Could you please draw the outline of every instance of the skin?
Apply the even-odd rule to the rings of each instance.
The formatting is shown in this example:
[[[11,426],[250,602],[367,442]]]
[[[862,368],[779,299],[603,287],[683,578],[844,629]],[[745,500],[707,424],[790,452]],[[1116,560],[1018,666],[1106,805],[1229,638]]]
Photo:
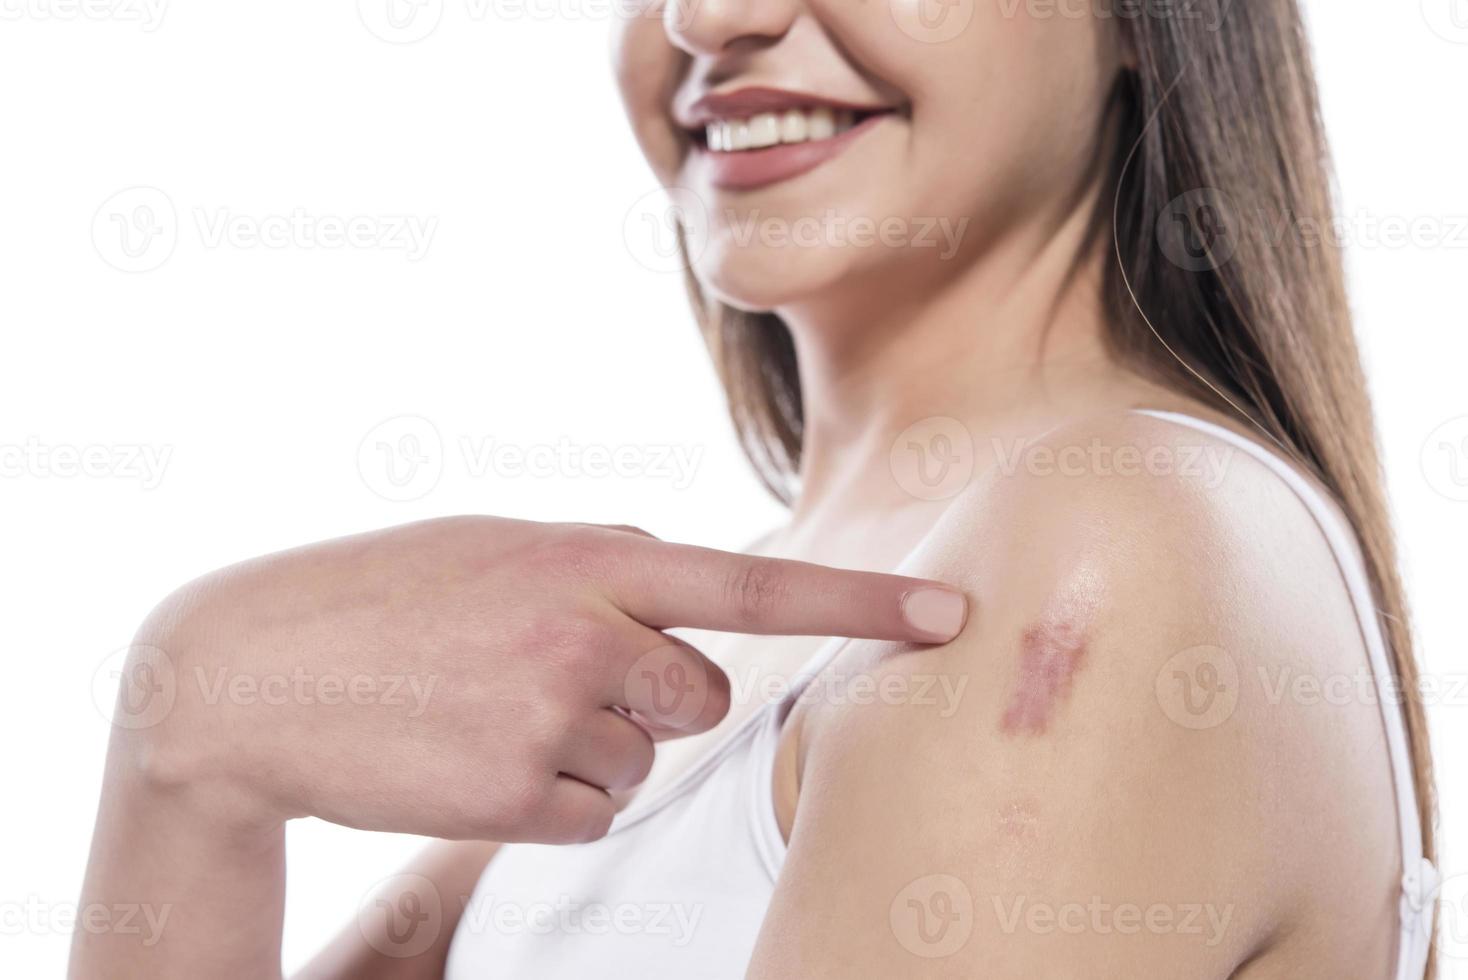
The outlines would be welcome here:
[[[1365,653],[1331,554],[1297,500],[1259,465],[1235,456],[1222,487],[1173,476],[989,476],[953,504],[934,533],[903,565],[905,571],[944,575],[968,588],[977,612],[965,634],[947,647],[925,652],[890,644],[851,643],[837,660],[842,670],[876,677],[968,676],[967,694],[947,718],[925,705],[800,704],[787,723],[775,765],[776,813],[790,846],[750,969],[749,977],[1211,977],[1390,976],[1399,867],[1389,772],[1376,706],[1363,700],[1339,706],[1268,696],[1267,677],[1340,675],[1365,669]],[[1240,678],[1236,705],[1212,727],[1189,728],[1172,681],[1175,655],[1204,644],[1223,650]],[[1188,446],[1195,436],[1152,419],[1105,415],[1055,430],[1044,445]],[[1037,630],[1053,630],[1057,607],[1073,610],[1067,580],[1079,570],[1102,598],[1096,613],[1065,614],[1060,657],[1084,636],[1084,659],[1033,688],[1029,662]],[[1063,930],[1041,916],[1092,902],[1217,920],[1197,929],[1122,930],[1122,919],[1082,917],[1078,929]],[[961,947],[935,959],[917,923],[935,929],[943,902],[973,901],[953,933]],[[916,881],[921,909],[897,915],[893,906]],[[939,875],[963,884],[923,894]],[[1032,708],[1014,725],[1016,697]]]
[[[790,847],[748,974],[756,978],[947,976],[1227,977],[1386,976],[1395,934],[1395,816],[1377,706],[1268,698],[1251,682],[1226,720],[1202,730],[1177,723],[1158,694],[1178,654],[1204,644],[1225,651],[1244,680],[1285,667],[1314,676],[1352,674],[1367,664],[1355,619],[1330,552],[1310,517],[1276,478],[1236,453],[1219,482],[1183,475],[1045,474],[1002,466],[1016,445],[1222,450],[1214,439],[1126,412],[1136,406],[1192,412],[1248,435],[1248,430],[1136,375],[1107,356],[1098,286],[1103,252],[1087,247],[1086,225],[1103,188],[1096,163],[1113,142],[1101,123],[1107,89],[1129,60],[1106,21],[1029,15],[1025,5],[975,4],[969,26],[944,44],[919,42],[898,26],[917,1],[709,0],[669,7],[660,0],[619,25],[614,60],[633,131],[658,176],[698,195],[710,217],[707,239],[694,243],[694,272],[709,294],[738,307],[779,312],[798,346],[806,422],[800,493],[788,523],[753,549],[764,555],[952,581],[969,596],[970,623],[953,643],[850,642],[831,666],[845,673],[969,678],[954,714],[917,704],[800,703],[784,724],[772,775],[776,816]],[[194,768],[142,764],[153,754],[120,737],[104,797],[87,895],[187,894],[191,921],[168,934],[183,945],[176,975],[272,975],[278,962],[281,818],[303,809],[282,787],[243,795],[293,802],[238,825],[220,800],[192,793]],[[702,183],[675,111],[703,92],[767,85],[899,109],[825,167],[779,185],[735,194]],[[427,828],[408,813],[464,808],[420,806],[427,783],[383,784],[380,752],[402,752],[404,765],[428,756],[429,745],[389,746],[392,735],[361,730],[334,742],[333,766],[360,766],[318,790],[341,822],[506,841],[540,823],[540,807]],[[737,622],[679,621],[681,636],[724,669],[789,677],[844,622],[805,623],[815,638],[714,636],[699,625],[788,634],[787,587],[736,589],[746,602]],[[967,228],[955,255],[905,248],[741,244],[734,232],[751,214],[789,223],[830,209],[867,218],[946,218]],[[954,420],[971,444],[973,477],[941,501],[913,495],[892,461],[900,435],[937,417]],[[1027,911],[1091,902],[1213,910],[1202,931],[1037,928]],[[351,926],[301,975],[320,978],[440,976],[450,928],[425,955],[388,961]],[[675,778],[758,704],[737,702],[623,774],[649,792]],[[446,842],[410,868],[436,882],[451,916],[472,889],[495,845]],[[331,599],[301,611],[299,626],[336,648],[361,590],[347,576]],[[643,553],[644,598],[684,579],[673,552]],[[74,975],[96,976],[129,952],[86,939]],[[454,735],[478,704],[436,726],[475,766],[488,764],[481,744]],[[232,881],[227,908],[213,907],[198,867]],[[929,940],[946,916],[961,941],[937,957]],[[494,550],[471,549],[473,575],[500,575]],[[565,606],[552,601],[534,621],[561,636]],[[299,574],[344,574],[310,552]],[[161,820],[173,845],[166,858],[147,843]],[[456,676],[478,691],[491,671],[461,666]],[[613,550],[591,567],[614,571],[632,559]],[[406,624],[431,622],[412,601],[399,611]],[[515,590],[525,571],[512,561],[503,578]],[[206,765],[204,785],[235,786]],[[315,788],[320,771],[286,773]],[[205,615],[203,637],[227,635]],[[251,587],[273,591],[274,569]],[[561,762],[540,763],[541,786]],[[224,823],[202,835],[201,814]]]
[[[1235,453],[1221,481],[1161,475],[1003,473],[1004,455],[1029,439],[1056,451],[1091,446],[1224,451],[1218,440],[1127,413],[1135,406],[1191,412],[1252,438],[1258,433],[1140,377],[1107,356],[1098,284],[1106,252],[1085,237],[1096,202],[1109,200],[1097,164],[1115,145],[1103,122],[1106,95],[1131,58],[1106,19],[1031,16],[1026,5],[974,4],[968,27],[944,44],[919,42],[898,25],[917,4],[795,0],[707,0],[625,22],[615,60],[633,129],[658,176],[699,196],[709,217],[707,239],[691,249],[694,271],[708,295],[740,308],[778,312],[797,344],[805,415],[801,486],[790,524],[763,545],[768,552],[942,577],[966,587],[977,613],[957,642],[927,651],[856,642],[844,648],[831,671],[969,677],[975,684],[951,718],[919,705],[799,704],[785,724],[774,771],[776,816],[791,845],[748,975],[752,977],[1031,976],[1389,976],[1400,857],[1379,709],[1368,701],[1330,707],[1262,696],[1257,679],[1288,667],[1321,677],[1367,669],[1358,627],[1334,561],[1311,517],[1273,475]],[[759,84],[900,109],[819,170],[768,188],[728,192],[703,181],[676,109],[697,96]],[[874,219],[941,216],[968,229],[954,258],[903,247],[794,247],[736,241],[732,231],[753,216],[791,222],[829,208]],[[1199,731],[1177,723],[1160,706],[1158,679],[1178,653],[1204,644],[1223,649],[1249,684],[1228,721]],[[995,912],[1095,897],[1117,904],[1211,907],[1228,920],[1213,936],[1151,930],[1029,928]],[[915,500],[888,460],[899,435],[935,416],[957,420],[972,440],[974,479],[951,500]],[[937,874],[962,882],[975,903],[961,947],[936,958],[894,918],[905,888]],[[709,735],[661,752],[648,783],[658,785],[691,763]],[[789,668],[797,659],[748,647],[723,654]],[[935,923],[959,893],[918,895]]]
[[[1050,719],[1070,691],[1075,673],[1081,668],[1085,655],[1087,642],[1084,624],[1066,618],[1059,621],[1043,622],[1026,630],[1022,637],[1020,671],[1014,692],[1001,720],[1001,728],[1005,733],[1043,735],[1049,730]]]
[[[498,842],[572,843],[602,837],[617,810],[613,793],[640,784],[653,761],[653,741],[705,731],[729,710],[729,682],[695,648],[660,631],[678,625],[796,634],[854,633],[924,642],[953,636],[960,621],[938,635],[905,617],[907,599],[936,583],[736,555],[662,542],[636,529],[540,524],[491,518],[448,518],[321,543],[235,565],[192,582],[161,602],[139,629],[125,675],[172,693],[141,701],[122,688],[82,903],[89,905],[143,904],[170,910],[167,926],[151,944],[120,930],[75,932],[71,976],[278,976],[285,878],[284,823],[308,815],[363,829],[412,833],[468,843],[439,846],[415,866],[452,896],[468,889]],[[267,690],[263,699],[232,683],[299,674],[313,678],[417,680],[425,693],[408,705],[385,697],[336,702]],[[415,972],[445,955],[446,944],[408,961],[379,956],[359,931],[354,941],[330,948],[307,975]],[[647,679],[677,675],[685,697],[661,700]]]

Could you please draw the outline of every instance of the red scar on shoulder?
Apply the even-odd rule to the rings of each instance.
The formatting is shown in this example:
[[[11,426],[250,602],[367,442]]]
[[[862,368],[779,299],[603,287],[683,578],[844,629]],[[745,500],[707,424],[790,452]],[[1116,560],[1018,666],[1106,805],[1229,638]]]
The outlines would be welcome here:
[[[1069,694],[1073,676],[1080,666],[1085,654],[1085,639],[1080,628],[1070,623],[1036,625],[1024,631],[1018,684],[1001,720],[1001,730],[1008,734],[1038,735],[1045,732],[1055,706]]]

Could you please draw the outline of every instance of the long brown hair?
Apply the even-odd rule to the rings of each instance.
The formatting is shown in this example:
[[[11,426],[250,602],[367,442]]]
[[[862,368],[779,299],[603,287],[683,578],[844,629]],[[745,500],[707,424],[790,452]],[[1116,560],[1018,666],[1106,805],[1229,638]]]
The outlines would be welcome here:
[[[1398,572],[1371,410],[1350,317],[1338,243],[1322,230],[1334,229],[1331,179],[1308,41],[1296,0],[1202,0],[1194,4],[1141,5],[1134,15],[1116,17],[1134,65],[1120,76],[1112,104],[1118,133],[1114,158],[1103,162],[1116,196],[1104,195],[1094,222],[1116,248],[1103,282],[1107,344],[1119,360],[1221,410],[1241,414],[1331,491],[1359,538],[1390,651],[1409,735],[1424,853],[1435,856],[1431,759],[1404,592]],[[795,350],[789,330],[776,315],[748,313],[705,299],[690,274],[690,294],[730,402],[733,421],[751,461],[770,491],[786,502],[800,460],[803,417]]]

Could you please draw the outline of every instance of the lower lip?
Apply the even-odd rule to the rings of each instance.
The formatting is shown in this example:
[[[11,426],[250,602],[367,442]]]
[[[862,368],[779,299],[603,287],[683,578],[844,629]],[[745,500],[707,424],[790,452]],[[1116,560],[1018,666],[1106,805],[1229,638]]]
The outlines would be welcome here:
[[[695,151],[711,183],[716,187],[729,190],[747,190],[766,186],[796,177],[811,171],[844,152],[856,139],[891,113],[881,113],[867,118],[847,131],[828,139],[777,145],[761,149],[729,152],[711,151],[700,145]]]

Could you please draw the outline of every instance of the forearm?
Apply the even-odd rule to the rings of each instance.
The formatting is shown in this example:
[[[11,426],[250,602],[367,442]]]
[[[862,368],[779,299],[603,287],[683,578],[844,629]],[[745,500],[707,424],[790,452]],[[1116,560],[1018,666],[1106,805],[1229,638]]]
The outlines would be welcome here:
[[[135,764],[126,746],[115,742],[109,757],[90,859],[81,899],[82,910],[94,910],[105,928],[90,928],[80,918],[73,942],[69,976],[74,980],[145,976],[159,980],[206,977],[279,977],[285,882],[285,855],[283,825],[247,826],[232,821],[223,809],[206,804],[186,788],[157,786]]]

